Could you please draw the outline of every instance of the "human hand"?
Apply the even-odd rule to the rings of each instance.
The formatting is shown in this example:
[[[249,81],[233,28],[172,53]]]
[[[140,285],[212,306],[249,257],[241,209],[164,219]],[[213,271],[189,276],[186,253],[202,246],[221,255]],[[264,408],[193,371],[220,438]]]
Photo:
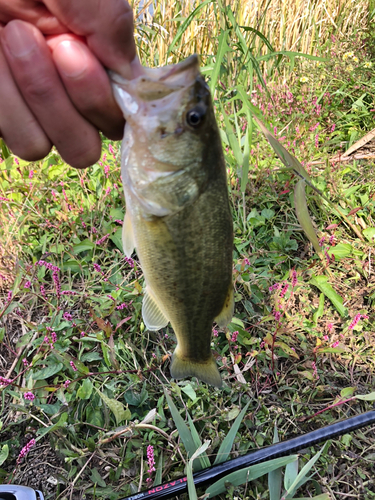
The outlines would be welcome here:
[[[140,65],[135,56],[135,46],[133,36],[132,10],[124,0],[44,0],[43,4],[30,0],[0,0],[0,39],[0,134],[14,153],[30,161],[43,158],[49,151],[52,145],[56,146],[65,161],[78,168],[85,167],[95,162],[100,157],[101,145],[99,130],[112,139],[121,138],[124,124],[122,114],[114,100],[109,80],[103,65],[129,78],[139,75]]]

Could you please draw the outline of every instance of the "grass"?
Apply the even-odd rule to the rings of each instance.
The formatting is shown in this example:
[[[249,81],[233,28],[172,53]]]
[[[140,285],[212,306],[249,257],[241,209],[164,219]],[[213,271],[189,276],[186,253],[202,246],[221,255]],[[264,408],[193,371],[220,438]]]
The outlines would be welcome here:
[[[374,307],[375,293],[373,238],[375,234],[374,161],[330,161],[375,126],[375,105],[371,24],[365,3],[355,2],[351,7],[337,1],[323,8],[323,2],[277,2],[261,3],[257,20],[247,3],[231,9],[223,4],[208,2],[190,18],[187,6],[158,3],[153,18],[137,25],[140,54],[145,64],[152,65],[178,60],[194,51],[208,55],[203,58],[203,70],[213,91],[229,175],[229,186],[235,231],[234,268],[236,311],[229,329],[214,331],[213,345],[225,383],[220,391],[191,379],[176,383],[169,378],[168,363],[176,342],[170,327],[158,333],[145,331],[140,313],[144,280],[137,259],[126,259],[122,254],[121,227],[125,209],[120,176],[120,144],[103,139],[102,161],[83,172],[68,167],[54,150],[41,162],[30,164],[14,157],[3,143],[0,170],[0,288],[0,376],[13,381],[1,387],[1,480],[40,486],[31,480],[37,467],[48,498],[120,498],[161,479],[172,479],[182,474],[188,460],[164,393],[166,387],[184,420],[188,411],[202,440],[212,441],[205,454],[212,460],[241,410],[249,405],[232,448],[231,457],[273,442],[275,423],[282,440],[370,409],[375,379]],[[374,498],[374,429],[365,429],[334,441],[315,464],[315,482],[309,482],[297,493],[307,496],[326,492],[333,498]],[[276,157],[253,121],[254,114],[262,118],[281,143],[303,163],[313,182],[335,207],[307,188],[308,208],[321,245],[323,260],[318,258],[301,228],[295,212],[293,190],[297,179]],[[218,498],[269,499],[267,482],[261,477],[241,487],[231,487]],[[36,441],[25,458],[16,462],[21,450],[32,438]],[[147,447],[154,447],[155,471],[148,464]],[[318,451],[318,447],[301,454],[302,466]],[[242,26],[256,27],[258,32],[246,30]],[[305,52],[307,57],[297,57],[295,52]]]

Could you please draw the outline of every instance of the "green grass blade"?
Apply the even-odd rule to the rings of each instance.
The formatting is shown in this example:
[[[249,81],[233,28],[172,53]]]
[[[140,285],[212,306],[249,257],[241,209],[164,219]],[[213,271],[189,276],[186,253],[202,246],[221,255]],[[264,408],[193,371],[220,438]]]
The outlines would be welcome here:
[[[221,32],[219,36],[218,43],[218,48],[216,58],[209,85],[212,97],[214,96],[217,80],[219,76],[220,72],[221,65],[224,57],[227,52],[231,50],[227,43],[227,37],[230,30],[226,30]]]
[[[328,441],[317,454],[316,453],[302,469],[293,482],[287,490],[284,496],[287,497],[293,497],[295,493],[300,486],[306,482],[306,477],[309,472],[319,458],[323,451],[329,447],[330,443]]]
[[[187,411],[188,422],[189,420],[189,425],[192,437],[194,441],[194,443],[197,449],[202,446],[202,443],[198,433],[192,419],[191,418],[189,413]],[[203,469],[204,468],[210,467],[210,462],[208,457],[206,453],[202,452],[199,456],[199,460]]]
[[[339,313],[341,317],[347,317],[347,309],[343,305],[343,299],[340,295],[336,293],[332,287],[328,282],[328,277],[321,275],[319,276],[313,276],[309,283],[317,287],[332,303],[336,309]]]
[[[299,222],[305,233],[308,238],[312,244],[317,254],[322,258],[322,254],[318,239],[314,228],[308,211],[306,198],[305,191],[305,183],[303,179],[299,179],[295,186],[294,191],[294,197],[296,214]]]
[[[163,463],[163,452],[161,451],[156,471],[155,478],[153,485],[153,486],[157,486],[161,484],[162,482]]]
[[[207,440],[196,450],[189,461],[188,461],[186,473],[187,473],[187,481],[189,500],[198,500],[197,494],[194,481],[193,474],[193,463],[197,462],[198,457],[205,452],[210,444],[210,440]]]
[[[169,394],[165,390],[165,395],[175,424],[186,450],[189,458],[191,458],[197,449],[192,435],[187,425],[181,416],[179,412],[173,402]],[[194,470],[197,471],[202,469],[201,465],[198,459],[194,465]]]
[[[297,460],[288,464],[287,465],[285,470],[284,481],[284,486],[285,490],[289,490],[287,489],[293,484],[296,479],[298,475],[298,458]]]
[[[221,102],[222,112],[223,116],[226,130],[227,137],[232,150],[238,165],[241,165],[243,162],[243,156],[238,141],[234,132],[228,116],[225,111],[223,106]]]
[[[230,482],[233,486],[238,486],[250,481],[254,480],[268,473],[272,470],[280,468],[297,459],[297,455],[291,455],[291,456],[274,459],[267,462],[248,467],[227,475],[216,482],[207,489],[206,492],[212,498],[226,491],[225,483]]]
[[[282,469],[280,466],[278,469],[272,470],[268,473],[268,477],[269,497],[270,500],[280,500],[281,495],[282,479]],[[278,431],[275,423],[274,430],[274,434],[273,443],[279,442]],[[287,464],[287,468],[288,466],[291,464]]]
[[[219,449],[215,460],[214,465],[221,463],[227,460],[239,427],[248,408],[249,404],[248,402],[246,405],[237,417],[235,421],[230,430],[224,439]]]
[[[205,0],[195,8],[189,15],[179,28],[177,32],[168,49],[167,56],[167,60],[176,44],[181,38],[184,33],[194,18],[207,4],[212,3],[213,0]]]

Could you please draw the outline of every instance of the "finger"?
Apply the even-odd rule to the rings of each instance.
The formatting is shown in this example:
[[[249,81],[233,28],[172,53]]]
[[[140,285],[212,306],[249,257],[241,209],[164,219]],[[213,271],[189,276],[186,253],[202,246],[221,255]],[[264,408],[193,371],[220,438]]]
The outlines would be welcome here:
[[[28,161],[36,161],[46,156],[50,150],[52,145],[45,133],[26,104],[15,83],[3,53],[0,46],[0,72],[1,76],[0,95],[0,128],[1,134],[8,146],[14,154]]]
[[[0,34],[4,53],[18,87],[24,99],[45,132],[66,162],[78,168],[83,168],[96,162],[100,156],[101,144],[99,134],[95,127],[85,120],[75,108],[65,90],[54,65],[50,51],[42,34],[31,24],[16,20],[9,23],[2,30]]]
[[[21,19],[35,25],[43,34],[57,34],[66,32],[67,28],[49,11],[45,5],[37,1],[27,0],[13,0],[11,1],[4,1],[0,2],[0,22],[4,24],[4,25],[14,19]]]
[[[49,37],[48,44],[52,52],[53,59],[66,89],[74,105],[86,119],[92,123],[110,139],[117,140],[122,138],[124,127],[124,122],[122,113],[114,99],[109,78],[104,68],[85,44],[79,38],[72,35],[60,35],[56,37]]]
[[[81,0],[77,3],[77,0],[44,0],[46,7],[57,17],[74,33],[86,37],[88,45],[102,64],[128,78],[139,75],[140,64],[136,56],[136,51],[133,33],[133,13],[131,8],[125,0]]]

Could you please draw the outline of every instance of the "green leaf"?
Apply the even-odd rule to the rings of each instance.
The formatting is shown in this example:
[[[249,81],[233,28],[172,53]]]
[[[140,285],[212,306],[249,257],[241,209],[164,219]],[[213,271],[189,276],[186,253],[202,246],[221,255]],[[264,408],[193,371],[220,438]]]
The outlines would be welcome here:
[[[131,419],[131,414],[130,410],[126,409],[122,403],[116,399],[112,399],[108,397],[103,393],[96,388],[95,388],[97,392],[105,403],[110,409],[114,415],[118,426],[120,422]]]
[[[375,401],[375,392],[372,392],[366,395],[357,395],[356,398],[361,400],[370,401]]]
[[[122,236],[122,227],[121,227],[117,229],[115,233],[111,235],[109,239],[114,243],[119,250],[123,253]]]
[[[332,303],[336,309],[342,317],[347,317],[347,309],[343,305],[343,301],[342,297],[333,290],[332,286],[328,282],[328,277],[321,275],[319,276],[315,276],[311,279],[309,283],[317,287]]]
[[[87,239],[86,239],[73,246],[73,253],[76,255],[82,252],[93,249],[95,245],[94,244],[91,240]]]
[[[8,457],[9,453],[9,448],[7,444],[6,444],[2,446],[0,453],[0,466],[5,462]]]
[[[166,390],[164,391],[172,417],[176,426],[182,441],[188,454],[188,457],[191,458],[197,449],[194,439],[187,425],[181,416],[173,402],[170,396]],[[194,470],[197,471],[202,469],[201,465],[199,461],[194,462]]]
[[[106,485],[105,481],[103,479],[96,468],[92,468],[94,469],[91,469],[91,474],[90,478],[93,483],[96,484],[97,484],[102,487],[105,487]]]
[[[187,384],[186,386],[182,387],[181,386],[181,391],[185,393],[192,401],[194,401],[198,398],[197,397],[196,393],[191,384]]]
[[[210,499],[226,491],[225,483],[228,482],[235,486],[241,485],[249,481],[252,481],[268,473],[273,470],[280,468],[297,459],[297,455],[291,455],[291,456],[274,459],[266,462],[248,467],[227,475],[209,487],[205,493],[210,495]]]
[[[321,257],[321,249],[319,245],[319,242],[308,211],[306,196],[305,191],[305,182],[303,179],[299,179],[295,186],[294,191],[294,198],[296,214],[299,222],[306,235],[312,244],[317,254]]]
[[[248,408],[249,404],[248,402],[246,405],[237,417],[235,421],[231,427],[230,430],[224,439],[218,451],[214,464],[215,465],[226,461],[232,448],[233,444],[235,438],[240,425]]]
[[[328,448],[330,444],[328,441],[321,449],[321,450],[313,456],[301,470],[291,485],[287,489],[284,495],[286,497],[293,497],[298,488],[304,484],[308,480],[307,475],[316,462],[319,458],[322,452]]]
[[[285,469],[284,482],[284,488],[287,490],[293,484],[296,479],[298,475],[298,458],[297,460],[288,464],[287,465]]]
[[[227,43],[227,39],[229,30],[225,30],[220,33],[218,40],[218,47],[217,52],[215,56],[215,62],[213,70],[211,74],[211,78],[209,86],[210,86],[211,95],[214,96],[216,85],[217,80],[220,73],[221,64],[225,54],[231,50]]]
[[[155,476],[153,486],[157,486],[161,484],[162,482],[163,462],[163,453],[161,449]]]
[[[363,230],[363,234],[366,238],[369,241],[373,243],[374,243],[375,239],[375,227],[370,227]]]
[[[81,399],[89,399],[92,393],[93,389],[93,385],[90,379],[86,377],[86,380],[85,378],[77,391],[77,396]]]
[[[191,418],[188,412],[187,411],[187,415],[190,429],[194,443],[197,449],[202,445],[200,438],[192,419]],[[210,462],[208,457],[205,452],[199,455],[199,460],[202,468],[206,468],[211,466]]]
[[[36,371],[32,370],[32,374],[33,380],[37,381],[38,380],[45,380],[60,372],[63,367],[63,363],[50,363],[48,366],[40,370]]]
[[[319,299],[319,305],[317,310],[313,315],[313,321],[315,326],[317,326],[317,324],[318,318],[322,316],[324,311],[324,295],[325,294],[321,293]]]
[[[272,500],[280,500],[281,495],[282,477],[282,467],[276,469],[269,472],[268,475],[269,499]],[[275,424],[274,428],[274,432],[273,443],[279,442],[278,430],[276,424]]]
[[[351,397],[354,393],[356,389],[355,387],[348,387],[341,390],[340,393],[341,398],[345,399]]]
[[[66,423],[68,419],[68,414],[69,413],[66,412],[62,413],[58,422],[48,427],[43,427],[38,429],[37,432],[38,436],[42,437],[43,436],[50,432],[65,426]]]
[[[329,256],[334,255],[335,259],[336,260],[340,260],[352,254],[352,246],[353,245],[340,243],[334,247],[331,247],[327,252]]]

